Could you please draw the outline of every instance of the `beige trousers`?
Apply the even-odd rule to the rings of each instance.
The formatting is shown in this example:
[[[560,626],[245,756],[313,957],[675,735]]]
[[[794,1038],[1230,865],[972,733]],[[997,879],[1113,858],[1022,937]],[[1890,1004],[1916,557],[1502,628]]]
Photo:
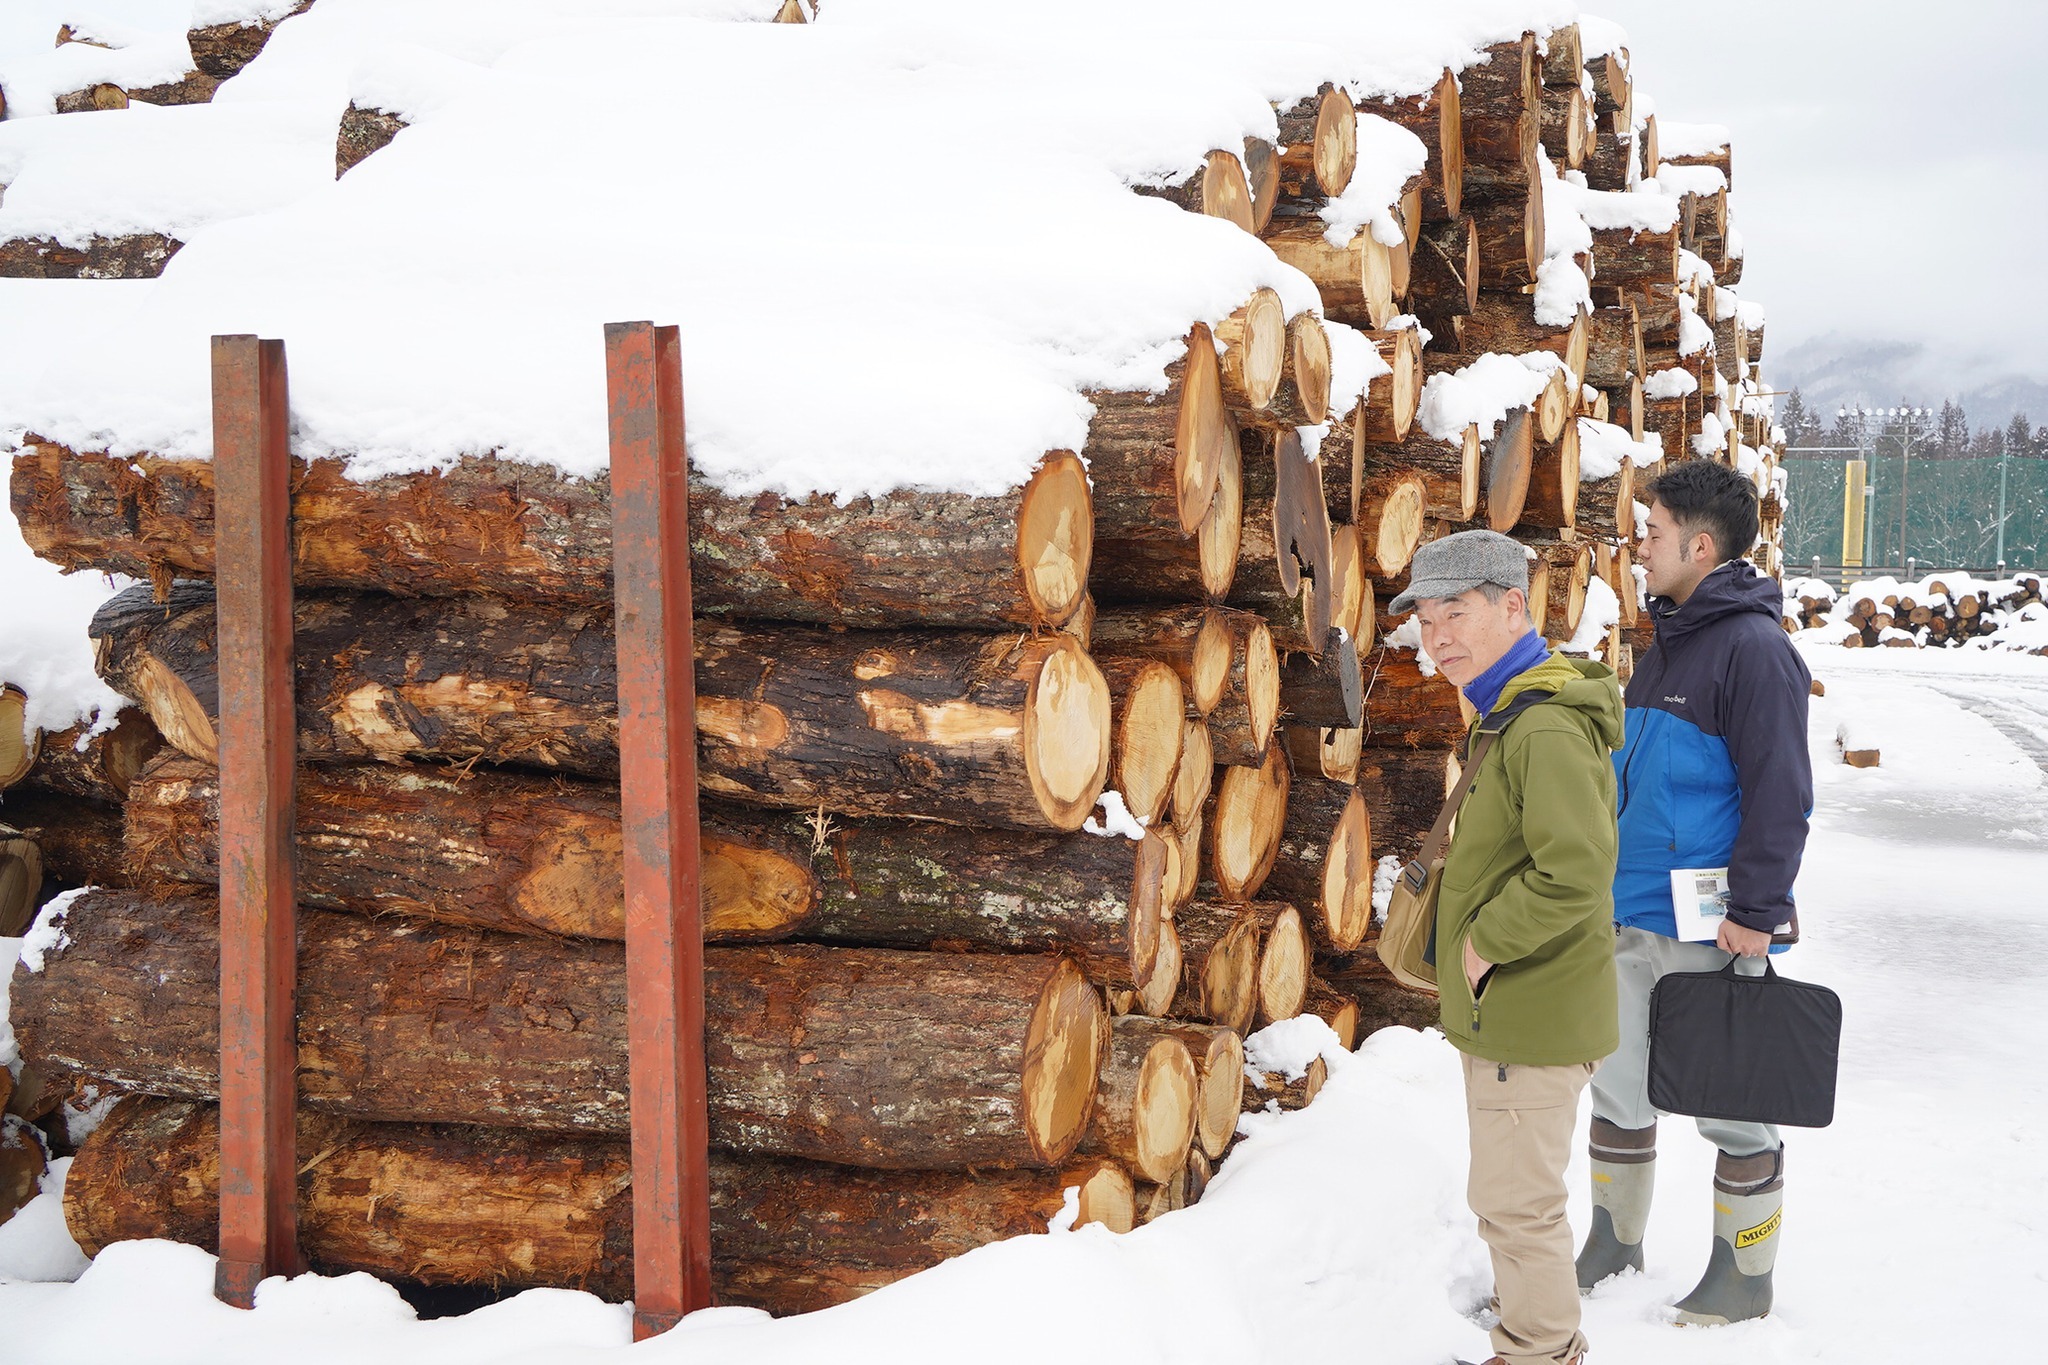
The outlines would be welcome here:
[[[1491,1253],[1501,1323],[1491,1332],[1495,1353],[1510,1365],[1572,1362],[1587,1349],[1579,1330],[1580,1310],[1572,1234],[1566,1219],[1565,1173],[1570,1160],[1578,1099],[1593,1071],[1593,1064],[1553,1066],[1506,1065],[1463,1054],[1470,1139],[1468,1201]]]

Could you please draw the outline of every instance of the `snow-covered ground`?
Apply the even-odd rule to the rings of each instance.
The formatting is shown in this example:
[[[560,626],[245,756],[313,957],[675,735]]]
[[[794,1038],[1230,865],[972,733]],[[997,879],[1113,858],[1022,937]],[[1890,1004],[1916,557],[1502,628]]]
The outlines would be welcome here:
[[[1779,962],[1783,971],[1839,990],[1847,1016],[1838,1118],[1831,1130],[1792,1133],[1777,1313],[1760,1323],[1715,1331],[1670,1327],[1665,1305],[1688,1289],[1707,1255],[1711,1151],[1684,1120],[1667,1120],[1647,1274],[1607,1284],[1586,1306],[1597,1359],[1617,1365],[2039,1359],[2031,1313],[2048,1277],[2048,1113],[2035,1040],[2048,1021],[2048,913],[2038,889],[2048,874],[2048,660],[1945,656],[1813,648],[1808,653],[1829,694],[1813,705],[1818,808],[1800,893],[1807,942]],[[532,1292],[467,1316],[420,1323],[394,1293],[364,1277],[271,1282],[253,1314],[214,1304],[209,1256],[165,1243],[124,1244],[107,1252],[75,1283],[0,1283],[9,1359],[142,1362],[592,1361],[619,1355],[693,1362],[1112,1361],[1373,1361],[1419,1365],[1487,1355],[1483,1329],[1468,1316],[1488,1295],[1486,1260],[1463,1202],[1464,1132],[1454,1055],[1437,1035],[1389,1029],[1335,1060],[1323,1095],[1300,1114],[1261,1117],[1199,1205],[1120,1238],[1095,1229],[998,1243],[841,1309],[775,1322],[746,1310],[712,1310],[655,1342],[629,1348],[626,1311],[571,1292]],[[50,1250],[48,1198],[0,1234],[0,1263]],[[1880,768],[1852,770],[1833,760],[1834,733],[1847,718],[1883,749]],[[1583,1187],[1571,1207],[1575,1227],[1587,1216]]]

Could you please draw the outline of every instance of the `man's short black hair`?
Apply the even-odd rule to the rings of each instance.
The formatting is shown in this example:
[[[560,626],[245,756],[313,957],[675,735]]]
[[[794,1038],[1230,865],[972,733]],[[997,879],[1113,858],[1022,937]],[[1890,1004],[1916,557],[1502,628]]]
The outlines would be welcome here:
[[[1648,485],[1647,494],[1652,501],[1663,505],[1687,537],[1704,530],[1713,538],[1717,565],[1742,556],[1755,544],[1759,529],[1759,499],[1753,483],[1730,467],[1709,459],[1691,459],[1673,465]]]

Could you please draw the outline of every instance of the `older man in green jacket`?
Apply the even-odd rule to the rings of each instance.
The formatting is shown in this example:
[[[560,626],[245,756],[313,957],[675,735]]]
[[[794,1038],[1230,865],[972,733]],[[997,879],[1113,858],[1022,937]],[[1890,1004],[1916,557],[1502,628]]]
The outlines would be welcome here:
[[[1527,558],[1519,543],[1491,531],[1469,531],[1428,543],[1414,557],[1409,588],[1394,601],[1394,611],[1418,610],[1424,649],[1476,710],[1466,753],[1482,733],[1495,732],[1464,800],[1443,866],[1435,939],[1443,1030],[1463,1056],[1471,1153],[1468,1198],[1492,1257],[1500,1322],[1492,1333],[1497,1365],[1577,1362],[1585,1352],[1564,1181],[1579,1098],[1596,1064],[1618,1046],[1611,893],[1617,846],[1612,752],[1623,740],[1623,705],[1612,670],[1551,652],[1529,624]]]

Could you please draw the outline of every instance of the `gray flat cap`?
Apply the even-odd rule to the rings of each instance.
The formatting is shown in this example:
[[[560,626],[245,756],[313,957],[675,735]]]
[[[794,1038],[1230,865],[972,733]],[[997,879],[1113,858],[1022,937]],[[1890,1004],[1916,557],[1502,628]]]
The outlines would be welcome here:
[[[1394,599],[1389,610],[1396,614],[1412,611],[1419,600],[1452,598],[1487,583],[1527,592],[1529,585],[1528,557],[1523,545],[1508,536],[1491,530],[1468,530],[1425,543],[1416,550],[1410,565],[1410,585]]]

